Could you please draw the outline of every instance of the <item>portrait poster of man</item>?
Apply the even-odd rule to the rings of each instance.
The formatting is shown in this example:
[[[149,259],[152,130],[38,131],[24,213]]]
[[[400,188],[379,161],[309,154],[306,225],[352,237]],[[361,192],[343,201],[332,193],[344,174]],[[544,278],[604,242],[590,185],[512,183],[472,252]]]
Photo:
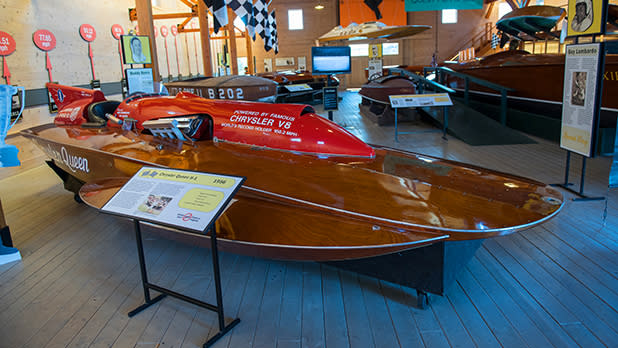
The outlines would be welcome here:
[[[122,35],[121,38],[122,45],[123,59],[124,64],[148,64],[152,63],[151,59],[149,37],[147,36],[126,35]]]
[[[568,19],[567,36],[589,35],[596,34],[603,34],[605,28],[603,20],[604,0],[569,0],[567,14],[568,12]]]
[[[585,105],[586,90],[587,72],[585,71],[574,71],[573,74],[572,79],[571,100],[571,104],[581,106]]]

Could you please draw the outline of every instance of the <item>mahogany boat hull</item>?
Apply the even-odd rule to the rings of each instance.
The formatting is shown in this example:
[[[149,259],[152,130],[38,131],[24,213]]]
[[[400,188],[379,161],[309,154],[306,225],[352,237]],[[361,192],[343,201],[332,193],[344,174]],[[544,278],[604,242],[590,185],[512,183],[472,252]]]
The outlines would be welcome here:
[[[538,182],[426,156],[377,147],[376,159],[340,158],[320,159],[314,156],[294,154],[244,145],[206,141],[191,145],[179,141],[161,140],[151,136],[113,129],[87,130],[74,127],[57,127],[47,125],[26,130],[23,135],[30,138],[53,160],[55,165],[80,182],[98,185],[93,191],[108,189],[100,183],[115,177],[128,178],[145,165],[207,171],[248,177],[247,181],[237,196],[238,200],[228,208],[218,223],[223,250],[256,256],[280,259],[326,261],[364,258],[412,249],[444,240],[481,239],[527,229],[554,216],[563,205],[560,193]]]
[[[171,95],[175,95],[181,92],[189,92],[204,98],[215,99],[227,99],[257,101],[272,102],[275,100],[277,92],[277,83],[265,78],[248,75],[237,75],[233,76],[226,76],[207,78],[203,78],[171,82],[164,84]]]
[[[508,95],[510,106],[520,105],[528,110],[541,112],[546,116],[561,119],[562,98],[564,77],[564,54],[529,54],[527,51],[505,51],[486,57],[481,60],[448,66],[454,70],[514,89]],[[618,110],[618,100],[615,96],[618,91],[618,55],[607,55],[603,85],[602,104],[603,115],[601,121],[601,127],[616,127],[616,122],[615,114]],[[470,82],[470,90],[486,96],[500,98],[500,94],[495,91]],[[449,75],[447,79],[447,86],[463,91],[465,87],[463,80]]]
[[[406,251],[441,241],[473,240],[508,234],[538,225],[557,214],[564,203],[559,192],[537,181],[424,155],[367,144],[336,124],[319,115],[308,105],[262,103],[205,99],[185,92],[179,93],[176,97],[143,95],[132,96],[121,102],[107,101],[101,92],[49,83],[47,87],[60,109],[52,125],[37,126],[21,133],[32,140],[51,158],[51,167],[65,181],[65,188],[79,194],[86,203],[98,208],[130,177],[144,165],[241,176],[247,179],[217,223],[224,250],[256,256],[280,259],[327,261],[366,258]]]

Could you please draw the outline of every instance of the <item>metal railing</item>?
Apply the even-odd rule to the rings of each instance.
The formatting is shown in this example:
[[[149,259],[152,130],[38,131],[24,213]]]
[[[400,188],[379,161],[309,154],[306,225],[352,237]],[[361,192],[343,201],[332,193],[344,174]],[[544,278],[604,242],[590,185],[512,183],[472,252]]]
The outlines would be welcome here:
[[[496,84],[492,82],[455,71],[446,67],[424,67],[423,72],[424,76],[427,76],[428,72],[434,72],[438,81],[439,81],[438,85],[442,86],[444,82],[446,75],[451,75],[464,80],[464,104],[469,107],[469,88],[470,82],[498,91],[501,95],[500,110],[500,121],[502,125],[506,125],[507,115],[507,92],[515,91],[514,89]]]

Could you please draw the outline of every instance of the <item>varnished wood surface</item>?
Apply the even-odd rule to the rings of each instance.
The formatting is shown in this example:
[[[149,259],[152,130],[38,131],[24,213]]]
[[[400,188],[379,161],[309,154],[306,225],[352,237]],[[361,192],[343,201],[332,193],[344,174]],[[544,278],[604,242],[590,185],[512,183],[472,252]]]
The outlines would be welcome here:
[[[234,200],[217,221],[218,241],[221,250],[246,255],[286,260],[309,261],[328,261],[369,257],[407,250],[444,240],[449,236],[440,233],[422,232],[406,232],[356,219],[346,219],[336,215],[326,215],[307,209],[300,209],[296,206],[258,199],[245,198],[240,200]],[[129,178],[109,178],[88,183],[81,188],[79,195],[84,202],[96,209],[100,209],[127,182]],[[210,247],[209,237],[200,234],[182,233],[169,229],[150,226],[151,231],[165,237],[205,247]],[[269,223],[269,219],[277,219],[277,222]]]
[[[234,99],[254,101],[277,95],[277,83],[268,79],[255,76],[233,75],[235,76],[224,76],[172,82],[165,84],[169,91],[170,95],[175,95],[180,92],[189,92],[204,97],[214,96],[214,99]]]
[[[281,262],[221,253],[223,295],[227,317],[239,316],[242,322],[213,347],[243,348],[248,347],[507,347],[615,347],[618,340],[617,258],[618,252],[618,196],[616,190],[606,190],[610,159],[596,158],[587,161],[586,194],[608,195],[607,218],[603,219],[604,202],[567,202],[562,213],[544,225],[516,234],[487,240],[444,297],[431,296],[428,310],[416,309],[416,293],[410,289],[314,263]],[[57,177],[43,162],[45,156],[27,139],[7,138],[8,143],[19,144],[22,167],[0,169],[0,195],[14,241],[24,260],[0,266],[0,347],[200,347],[207,335],[213,335],[217,326],[215,313],[169,298],[130,319],[125,314],[143,301],[131,223],[122,219],[97,213],[94,209],[75,203],[71,193],[64,190]],[[379,127],[358,115],[359,97],[346,95],[334,119],[366,141],[401,148],[530,177],[543,182],[561,182],[564,174],[564,152],[558,145],[539,139],[537,144],[472,147],[456,139],[442,140],[438,132],[401,136],[398,144],[393,140],[394,127]],[[145,232],[146,257],[151,281],[211,302],[215,298],[208,250],[176,243]],[[400,123],[404,131],[431,129],[422,123]],[[573,157],[570,180],[578,181],[581,162]],[[34,202],[45,202],[32,210]]]
[[[24,133],[38,144],[65,170],[86,183],[108,177],[130,176],[145,164],[192,170],[199,170],[248,177],[239,194],[239,200],[225,213],[231,221],[247,221],[255,218],[254,209],[248,200],[268,201],[281,204],[286,213],[282,214],[276,209],[263,211],[249,230],[241,224],[234,226],[234,232],[228,232],[232,239],[250,242],[287,245],[320,245],[324,237],[299,234],[295,243],[292,238],[276,239],[271,237],[302,228],[302,223],[285,222],[285,217],[294,213],[293,206],[309,209],[328,220],[327,215],[363,221],[379,227],[367,232],[376,237],[374,244],[390,244],[401,242],[382,232],[391,228],[405,233],[430,232],[445,234],[451,239],[475,239],[510,233],[531,227],[546,220],[558,212],[563,200],[559,192],[536,181],[423,155],[376,146],[375,159],[333,157],[328,159],[236,144],[207,141],[188,143],[163,143],[149,136],[104,129],[91,131],[78,128],[60,128],[44,126]],[[62,146],[70,155],[88,159],[88,171],[68,168],[62,157]],[[339,233],[335,227],[323,232],[345,246],[365,243],[367,239],[345,234],[345,238],[332,237]]]

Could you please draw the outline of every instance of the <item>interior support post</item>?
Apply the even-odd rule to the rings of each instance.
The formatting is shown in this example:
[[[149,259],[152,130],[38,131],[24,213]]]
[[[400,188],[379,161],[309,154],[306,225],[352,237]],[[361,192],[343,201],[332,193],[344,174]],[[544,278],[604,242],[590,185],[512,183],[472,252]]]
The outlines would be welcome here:
[[[203,61],[204,75],[208,77],[213,76],[210,43],[210,39],[209,24],[207,14],[208,10],[206,4],[202,1],[198,1],[198,15],[200,30],[201,44],[201,48]]]
[[[231,8],[228,8],[228,22],[227,26],[229,39],[230,51],[230,66],[232,75],[238,75],[237,47],[235,31],[233,21],[236,16],[234,12]]]
[[[154,81],[160,81],[160,74],[158,66],[158,61],[155,36],[151,0],[135,0],[138,26],[139,26],[140,35],[147,35],[150,39],[150,53],[152,60],[152,64],[145,64],[144,66],[152,69]]]

